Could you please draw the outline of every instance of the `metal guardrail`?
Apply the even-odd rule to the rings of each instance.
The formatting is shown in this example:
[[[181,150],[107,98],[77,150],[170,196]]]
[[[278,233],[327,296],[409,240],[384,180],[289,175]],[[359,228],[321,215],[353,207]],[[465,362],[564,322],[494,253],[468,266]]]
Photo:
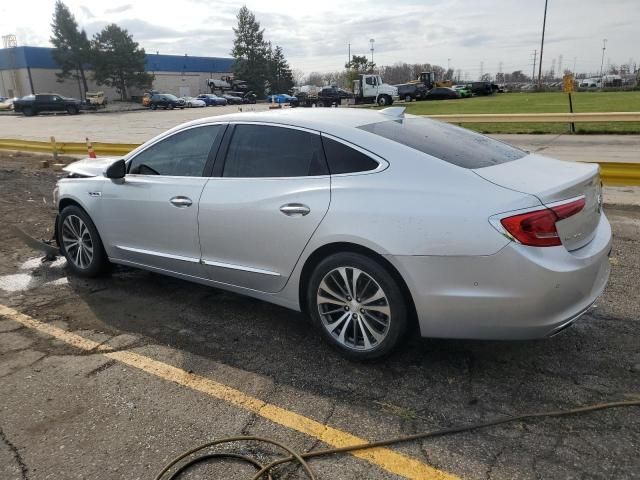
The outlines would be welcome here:
[[[541,113],[519,114],[514,113],[494,114],[453,114],[431,115],[422,115],[426,117],[452,123],[573,123],[596,122],[640,122],[640,112],[590,112],[588,113]]]
[[[26,140],[8,139],[0,139],[0,150],[11,150],[52,154],[54,151],[54,145],[50,142],[46,142]],[[112,156],[117,156],[126,154],[139,146],[141,144],[128,144],[114,143],[92,142],[93,148],[97,155]],[[87,154],[87,144],[84,142],[55,142],[55,152],[60,155],[80,155]]]
[[[618,186],[640,186],[640,163],[604,162],[598,162],[601,169],[601,177],[605,185]],[[23,140],[0,139],[0,150],[10,150],[23,151],[47,154],[53,154],[53,144],[49,142],[43,142]],[[140,144],[124,144],[93,142],[93,148],[98,156],[121,156],[138,147]],[[87,155],[87,143],[67,142],[56,142],[55,146],[57,154]]]

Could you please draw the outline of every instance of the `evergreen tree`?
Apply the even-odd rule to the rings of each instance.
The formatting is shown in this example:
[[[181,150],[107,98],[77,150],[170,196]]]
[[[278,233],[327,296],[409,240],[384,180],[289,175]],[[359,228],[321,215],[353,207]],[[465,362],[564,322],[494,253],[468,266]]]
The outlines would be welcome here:
[[[95,35],[92,42],[93,52],[93,62],[95,73],[95,79],[97,83],[115,87],[120,94],[123,101],[127,98],[127,89],[132,87],[143,88],[150,86],[153,79],[153,75],[146,73],[145,68],[146,55],[144,49],[139,47],[127,30],[121,28],[115,24],[110,24],[99,33]]]
[[[268,80],[269,69],[268,60],[268,46],[264,40],[264,30],[260,29],[260,24],[255,18],[254,14],[244,5],[240,10],[237,16],[238,22],[237,27],[233,29],[235,34],[232,52],[231,53],[235,60],[232,68],[235,78],[243,80],[247,82],[249,88],[252,90],[260,97],[264,96],[265,85]]]
[[[62,71],[56,74],[59,82],[71,77],[82,82],[83,92],[85,97],[88,89],[84,67],[90,60],[90,43],[84,30],[78,30],[78,24],[68,8],[61,0],[57,0],[55,6],[52,24],[52,35],[50,40],[54,47],[52,54],[53,58],[60,66]]]
[[[272,89],[272,93],[282,93],[289,92],[292,88],[294,84],[292,72],[284,56],[282,48],[277,44],[272,56],[271,61],[272,69],[271,67],[272,76],[271,81]]]

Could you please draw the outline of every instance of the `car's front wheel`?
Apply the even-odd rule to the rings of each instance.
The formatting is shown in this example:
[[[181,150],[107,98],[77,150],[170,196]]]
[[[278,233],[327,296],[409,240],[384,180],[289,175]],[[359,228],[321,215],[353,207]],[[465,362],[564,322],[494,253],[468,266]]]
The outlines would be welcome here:
[[[401,341],[407,328],[407,311],[405,298],[397,282],[384,266],[369,257],[355,253],[338,253],[330,256],[321,262],[312,273],[308,287],[307,300],[310,315],[326,341],[348,358],[356,360],[370,360],[388,355]]]
[[[101,239],[95,226],[88,214],[76,205],[71,205],[64,208],[58,218],[58,237],[60,250],[67,260],[68,267],[75,274],[86,277],[92,277],[104,272],[109,264]]]

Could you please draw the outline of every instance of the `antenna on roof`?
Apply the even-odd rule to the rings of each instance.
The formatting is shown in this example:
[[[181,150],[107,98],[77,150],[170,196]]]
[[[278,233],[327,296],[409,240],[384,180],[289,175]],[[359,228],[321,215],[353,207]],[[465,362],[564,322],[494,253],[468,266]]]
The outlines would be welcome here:
[[[390,107],[380,110],[379,112],[385,115],[386,115],[399,118],[404,118],[404,114],[406,109],[407,108],[403,106],[401,107]]]

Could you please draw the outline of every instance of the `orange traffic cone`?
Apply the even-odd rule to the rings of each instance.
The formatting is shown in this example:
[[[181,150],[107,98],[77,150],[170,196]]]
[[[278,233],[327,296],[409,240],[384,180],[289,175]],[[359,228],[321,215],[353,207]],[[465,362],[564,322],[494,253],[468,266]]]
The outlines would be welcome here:
[[[88,152],[89,157],[94,159],[97,158],[97,157],[94,150],[92,145],[87,136],[86,140]]]

